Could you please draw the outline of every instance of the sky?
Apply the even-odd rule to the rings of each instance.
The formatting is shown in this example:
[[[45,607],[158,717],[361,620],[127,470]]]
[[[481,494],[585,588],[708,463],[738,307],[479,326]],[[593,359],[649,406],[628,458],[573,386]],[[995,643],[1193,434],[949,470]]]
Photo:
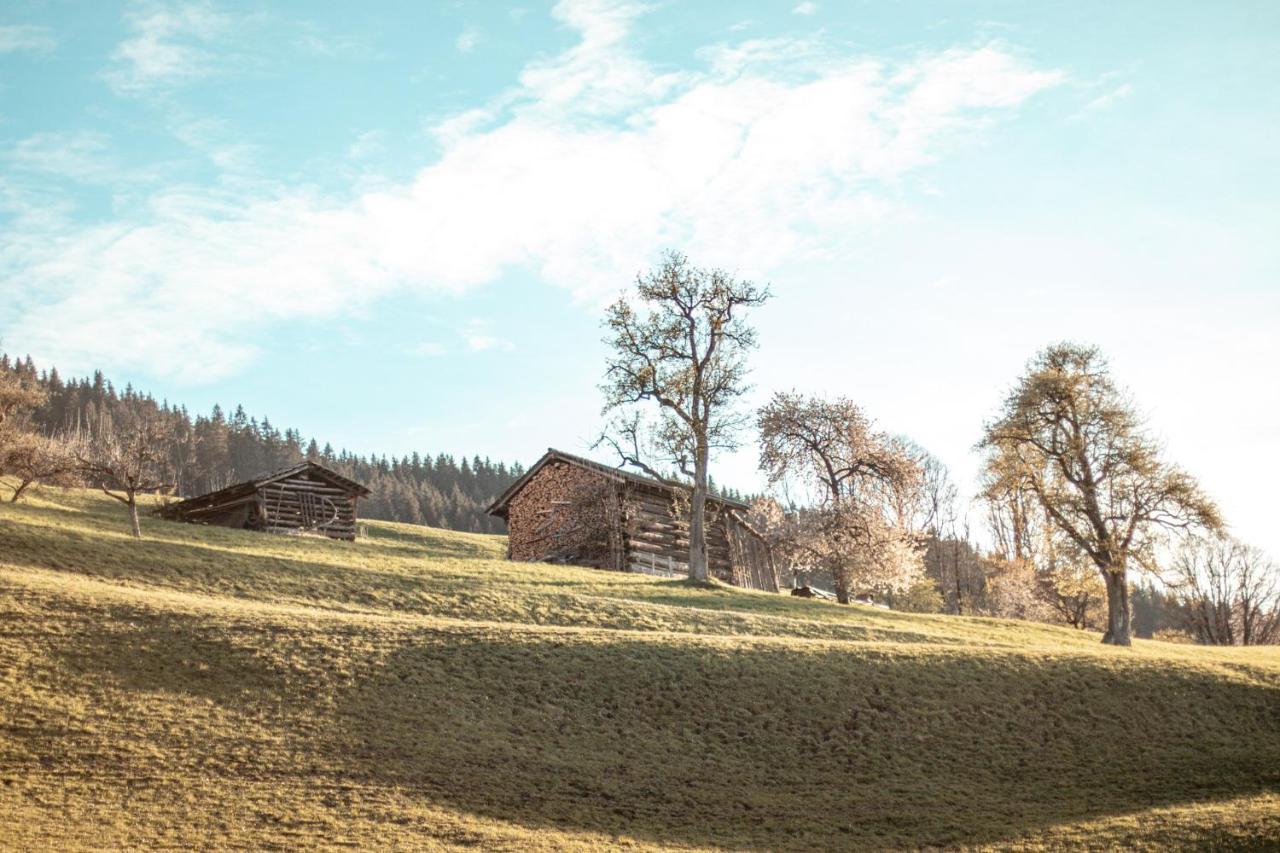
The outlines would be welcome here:
[[[972,446],[1029,359],[1046,344],[1067,339],[1100,345],[1174,461],[1191,471],[1219,501],[1236,534],[1279,555],[1280,411],[1280,5],[1276,2],[734,2],[384,3],[74,2],[8,0],[0,6],[0,348],[76,376],[95,369],[201,413],[220,402],[360,453],[448,452],[530,463],[549,446],[584,452],[601,427],[602,308],[668,249],[772,287],[776,298],[754,315],[760,334],[750,407],[779,389],[852,397],[886,430],[910,436],[945,461],[970,494],[979,463]],[[714,461],[716,480],[747,491],[762,487],[749,434],[742,450]]]

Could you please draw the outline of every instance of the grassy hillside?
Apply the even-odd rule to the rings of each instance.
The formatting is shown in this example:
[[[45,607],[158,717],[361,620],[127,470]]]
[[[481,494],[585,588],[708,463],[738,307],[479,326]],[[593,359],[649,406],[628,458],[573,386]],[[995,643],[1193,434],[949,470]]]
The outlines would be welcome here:
[[[1280,654],[1275,650],[1210,649],[1146,642],[1127,650],[1101,647],[1092,635],[1025,623],[909,615],[723,588],[701,591],[645,576],[504,562],[502,539],[377,522],[357,544],[279,537],[149,521],[144,542],[130,541],[121,508],[90,492],[49,492],[0,511],[0,847],[151,847],[195,841],[211,847],[475,846],[508,849],[630,847],[797,849],[1084,846],[1265,848],[1280,837]]]

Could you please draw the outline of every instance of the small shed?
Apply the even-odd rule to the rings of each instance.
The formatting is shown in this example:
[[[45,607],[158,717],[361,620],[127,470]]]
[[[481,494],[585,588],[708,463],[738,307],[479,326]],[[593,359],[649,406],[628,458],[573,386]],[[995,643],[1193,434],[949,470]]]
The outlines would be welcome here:
[[[336,539],[352,540],[356,538],[357,501],[371,493],[368,488],[318,464],[307,461],[215,491],[161,507],[155,512],[162,517],[174,520],[277,533],[313,533]]]
[[[487,512],[505,520],[508,527],[508,559],[523,561],[553,561],[600,568],[673,576],[688,575],[689,545],[684,492],[660,481],[550,448],[547,453],[493,503]],[[779,586],[771,552],[764,540],[745,520],[746,503],[710,495],[706,506],[709,574],[732,585],[778,592]]]

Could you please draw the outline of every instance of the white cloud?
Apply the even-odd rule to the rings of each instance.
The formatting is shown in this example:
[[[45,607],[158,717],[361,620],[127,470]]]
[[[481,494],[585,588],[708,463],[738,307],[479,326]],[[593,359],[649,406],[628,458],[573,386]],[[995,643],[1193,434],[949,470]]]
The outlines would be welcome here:
[[[1086,104],[1084,110],[1097,110],[1106,109],[1112,106],[1117,102],[1131,95],[1132,91],[1132,86],[1128,83],[1124,83],[1104,94],[1093,99]]]
[[[45,53],[53,50],[57,45],[51,30],[47,27],[31,25],[6,25],[0,27],[0,54],[23,51]]]
[[[119,94],[133,94],[192,81],[209,75],[214,70],[216,57],[210,46],[230,31],[233,20],[207,3],[191,2],[169,5],[146,3],[135,5],[125,17],[131,35],[118,45],[113,54],[111,66],[104,75],[109,85]]]
[[[181,115],[170,118],[169,131],[181,142],[197,154],[206,159],[222,173],[245,175],[253,172],[259,147],[246,140],[245,136],[226,121],[204,117]]]
[[[85,182],[108,180],[117,176],[116,167],[110,156],[109,140],[107,136],[96,132],[83,131],[79,132],[50,132],[34,134],[21,140],[2,156],[10,169],[45,173]]]
[[[707,51],[703,70],[659,72],[632,51],[628,36],[639,6],[598,2],[561,2],[554,15],[580,36],[574,47],[524,68],[518,85],[486,107],[438,125],[436,139],[444,152],[407,184],[338,199],[302,189],[236,196],[183,189],[155,195],[145,213],[76,229],[10,229],[0,236],[0,298],[17,293],[20,307],[0,333],[14,345],[64,369],[139,367],[193,381],[216,379],[251,364],[262,330],[274,323],[332,317],[400,287],[432,291],[465,290],[519,267],[594,301],[629,280],[665,247],[680,246],[705,263],[731,266],[746,275],[761,275],[783,260],[834,254],[898,205],[892,188],[902,177],[934,161],[955,137],[1059,81],[1057,72],[1038,70],[997,44],[925,55],[903,62],[839,55],[816,44],[788,51],[728,46]],[[466,344],[477,351],[504,345],[485,330],[474,330]],[[186,358],[167,360],[154,357],[180,340]]]
[[[818,4],[809,0],[805,0],[792,9],[793,14],[804,16],[811,16],[817,13],[819,9]]]
[[[481,35],[475,28],[468,28],[460,33],[455,42],[455,46],[458,52],[464,54],[469,53],[478,45],[481,40]]]

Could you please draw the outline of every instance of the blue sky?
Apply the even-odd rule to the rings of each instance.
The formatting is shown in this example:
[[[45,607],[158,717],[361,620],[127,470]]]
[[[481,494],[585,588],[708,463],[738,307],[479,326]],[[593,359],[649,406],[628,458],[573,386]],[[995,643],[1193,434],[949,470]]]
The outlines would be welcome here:
[[[1274,495],[1280,464],[1280,3],[626,3],[580,0],[551,4],[77,3],[9,1],[0,10],[0,326],[2,346],[74,374],[96,368],[198,410],[233,404],[358,452],[448,451],[530,461],[548,445],[582,451],[599,427],[601,306],[666,247],[771,284],[778,298],[760,313],[755,403],[777,388],[850,395],[887,429],[909,434],[943,458],[966,486],[977,468],[971,445],[1027,359],[1043,344],[1066,338],[1101,344],[1172,453],[1219,497],[1238,534],[1280,554]],[[748,488],[759,485],[750,448],[721,460],[718,479]]]

